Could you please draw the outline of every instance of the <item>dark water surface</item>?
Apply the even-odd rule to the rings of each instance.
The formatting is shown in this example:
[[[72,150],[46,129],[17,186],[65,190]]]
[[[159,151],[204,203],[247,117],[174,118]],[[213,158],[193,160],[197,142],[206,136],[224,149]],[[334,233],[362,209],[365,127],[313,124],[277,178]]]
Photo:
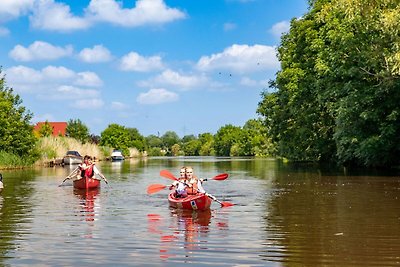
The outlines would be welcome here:
[[[145,160],[130,160],[115,163],[107,162],[97,164],[108,179],[111,187],[103,183],[101,189],[90,193],[75,191],[69,181],[62,187],[57,186],[72,169],[60,167],[18,171],[3,171],[5,189],[0,195],[0,266],[184,266],[188,264],[198,266],[400,266],[400,178],[398,173],[389,174],[367,172],[360,174],[321,170],[317,167],[295,167],[266,159],[194,158],[150,158]],[[146,195],[146,187],[155,183],[168,184],[172,181],[159,176],[159,170],[167,169],[177,175],[180,167],[186,165],[193,166],[199,177],[210,177],[225,172],[231,174],[226,181],[209,181],[204,184],[205,189],[220,200],[235,203],[233,207],[222,208],[215,201],[208,212],[186,212],[170,209],[167,202],[168,189],[152,195]]]

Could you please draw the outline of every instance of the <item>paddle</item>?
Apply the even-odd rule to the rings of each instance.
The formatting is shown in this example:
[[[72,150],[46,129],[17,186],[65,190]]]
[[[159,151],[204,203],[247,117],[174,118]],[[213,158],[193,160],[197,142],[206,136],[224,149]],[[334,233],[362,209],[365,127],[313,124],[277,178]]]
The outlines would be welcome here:
[[[160,184],[152,184],[148,186],[147,190],[147,194],[152,194],[160,191],[168,187],[168,186]]]
[[[179,179],[175,177],[172,173],[167,170],[161,170],[160,172],[160,176],[173,180],[177,181]]]
[[[160,176],[162,176],[162,177],[177,181],[178,179],[172,173],[167,170],[161,170],[160,172]],[[218,181],[227,179],[229,175],[226,173],[222,173],[217,175],[212,178],[209,178],[212,180],[218,180]],[[206,178],[207,179],[203,179],[203,181],[207,181],[210,180]]]
[[[222,206],[220,207],[229,207],[234,205],[233,203],[227,202],[223,202],[219,201],[216,197],[210,194],[206,193],[205,194],[205,195],[217,202]]]
[[[62,182],[59,186],[62,186],[63,183],[69,179],[71,179],[71,176],[75,174],[76,174],[76,172],[79,168],[80,167],[76,167]]]

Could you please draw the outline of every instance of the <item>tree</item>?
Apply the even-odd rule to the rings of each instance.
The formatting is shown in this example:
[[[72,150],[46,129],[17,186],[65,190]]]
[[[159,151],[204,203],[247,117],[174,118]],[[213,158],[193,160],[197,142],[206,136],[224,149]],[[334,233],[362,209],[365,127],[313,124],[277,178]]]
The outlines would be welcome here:
[[[115,149],[122,150],[123,154],[125,155],[129,155],[129,149],[131,142],[131,138],[129,130],[123,126],[116,124],[110,124],[101,134],[101,138],[100,145],[103,146],[107,146]]]
[[[308,160],[319,161],[334,160],[344,164],[371,165],[389,166],[396,163],[400,153],[400,90],[400,37],[398,23],[400,12],[397,0],[377,1],[353,0],[340,0],[334,1],[316,0],[310,2],[310,11],[301,18],[292,20],[289,33],[283,37],[278,51],[282,69],[278,72],[275,80],[269,83],[274,92],[264,91],[258,110],[262,116],[269,135],[277,146],[279,155],[295,160]]]
[[[204,134],[199,134],[199,138],[198,139],[200,142],[200,146],[199,155],[204,156],[211,156],[215,155],[214,142],[214,136],[210,133],[202,133]]]
[[[174,144],[178,144],[180,143],[180,139],[178,135],[173,131],[167,131],[161,138],[163,145],[164,149],[170,152],[172,147]]]
[[[32,115],[22,104],[21,98],[16,94],[14,94],[13,89],[7,87],[5,79],[0,68],[0,71],[0,125],[0,151],[4,151],[21,157],[34,159],[38,156],[35,147],[37,139],[35,137],[33,133],[33,126],[31,126],[30,122]]]
[[[231,125],[231,123],[220,128],[214,137],[214,144],[215,152],[217,156],[231,156],[231,149],[234,145],[238,143],[242,137],[242,130],[240,127]],[[236,150],[235,153],[236,155]]]
[[[68,122],[66,129],[66,135],[70,137],[80,141],[80,142],[85,143],[88,141],[89,141],[90,136],[88,127],[84,124],[78,119],[72,120],[74,119],[70,119]]]
[[[136,128],[129,128],[126,130],[128,130],[130,138],[130,142],[129,146],[137,148],[140,151],[144,151],[146,148],[146,141],[145,139],[139,132]]]
[[[40,127],[39,132],[39,136],[42,137],[47,137],[52,135],[53,131],[53,129],[49,122],[46,120],[44,124]]]
[[[157,137],[159,136],[154,135],[150,135],[145,138],[146,142],[149,147],[149,148],[153,148],[156,147],[161,148],[162,146],[162,142],[161,138]]]

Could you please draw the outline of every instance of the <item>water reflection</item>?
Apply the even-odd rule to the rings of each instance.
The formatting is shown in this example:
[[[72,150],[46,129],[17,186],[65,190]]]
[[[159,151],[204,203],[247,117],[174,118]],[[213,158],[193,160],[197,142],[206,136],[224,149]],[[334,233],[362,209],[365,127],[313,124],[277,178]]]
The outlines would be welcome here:
[[[81,210],[80,211],[84,216],[86,221],[91,222],[95,221],[97,219],[98,213],[98,209],[100,209],[100,205],[96,202],[101,189],[97,188],[93,188],[95,189],[88,190],[74,189],[74,195],[77,196],[80,201],[80,206]]]
[[[174,251],[182,244],[183,247],[187,253],[186,258],[191,253],[196,250],[202,249],[207,243],[207,237],[210,231],[210,224],[212,216],[212,213],[210,209],[203,211],[196,211],[177,209],[170,209],[170,217],[168,218],[170,223],[166,228],[164,224],[165,220],[158,214],[147,214],[148,222],[148,232],[154,235],[160,235],[160,258],[165,259],[176,256]]]

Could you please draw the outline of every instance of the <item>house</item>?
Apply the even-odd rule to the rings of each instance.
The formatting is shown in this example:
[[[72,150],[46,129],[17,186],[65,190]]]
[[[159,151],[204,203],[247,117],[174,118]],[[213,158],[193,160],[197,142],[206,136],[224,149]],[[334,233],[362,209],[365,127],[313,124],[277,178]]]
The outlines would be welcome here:
[[[66,132],[67,122],[47,122],[53,129],[52,135],[55,136],[65,136],[66,134]],[[34,127],[34,131],[38,133],[41,128],[46,122],[38,122]]]

